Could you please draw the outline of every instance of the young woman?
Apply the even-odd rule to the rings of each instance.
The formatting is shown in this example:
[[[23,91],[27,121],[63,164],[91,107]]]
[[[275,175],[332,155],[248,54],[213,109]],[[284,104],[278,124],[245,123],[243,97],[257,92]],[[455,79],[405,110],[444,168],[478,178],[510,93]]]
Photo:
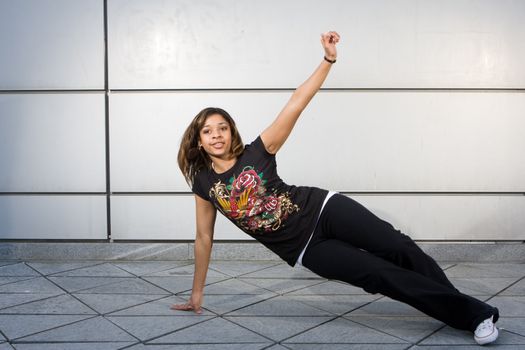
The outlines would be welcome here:
[[[244,146],[233,120],[227,112],[219,108],[206,108],[197,115],[184,133],[178,156],[178,163],[195,196],[197,223],[195,245],[195,270],[192,294],[187,303],[171,306],[177,310],[192,310],[200,314],[203,300],[203,292],[211,251],[217,209],[237,226],[277,254],[290,265],[301,264],[322,277],[344,281],[361,288],[370,293],[379,293],[406,303],[431,316],[453,327],[474,332],[476,341],[482,345],[496,340],[498,331],[494,324],[499,317],[498,310],[481,301],[461,293],[454,287],[434,260],[423,252],[412,240],[353,200],[345,196],[314,187],[298,187],[285,184],[277,175],[275,155],[285,142],[301,113],[322,85],[337,57],[336,45],[341,37],[334,31],[320,35],[325,57],[312,75],[298,87],[272,124],[249,145]]]

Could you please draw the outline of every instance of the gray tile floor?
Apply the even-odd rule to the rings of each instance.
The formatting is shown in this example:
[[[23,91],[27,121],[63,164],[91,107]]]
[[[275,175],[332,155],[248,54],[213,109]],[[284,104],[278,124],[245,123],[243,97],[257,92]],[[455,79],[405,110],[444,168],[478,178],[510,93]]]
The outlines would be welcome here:
[[[460,349],[465,350],[477,348],[470,333],[452,329],[408,306],[379,295],[371,295],[349,285],[323,279],[302,268],[291,268],[279,262],[221,261],[211,262],[205,297],[205,311],[200,315],[170,310],[170,304],[185,301],[191,290],[193,262],[125,262],[109,261],[71,262],[0,261],[0,349],[30,350],[35,349],[123,349],[140,350],[189,349],[196,350],[237,349],[241,350],[330,349]],[[461,291],[492,303],[500,309],[500,339],[489,348],[502,349],[525,349],[525,264],[473,263],[445,264],[441,266]]]

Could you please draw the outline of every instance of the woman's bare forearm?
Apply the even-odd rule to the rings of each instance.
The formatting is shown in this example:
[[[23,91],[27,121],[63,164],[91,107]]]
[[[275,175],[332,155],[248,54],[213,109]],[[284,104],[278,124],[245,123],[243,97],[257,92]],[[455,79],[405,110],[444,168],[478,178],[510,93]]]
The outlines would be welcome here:
[[[204,235],[197,235],[194,246],[195,264],[195,268],[193,284],[193,293],[203,293],[207,272],[209,264],[213,242],[210,236]]]

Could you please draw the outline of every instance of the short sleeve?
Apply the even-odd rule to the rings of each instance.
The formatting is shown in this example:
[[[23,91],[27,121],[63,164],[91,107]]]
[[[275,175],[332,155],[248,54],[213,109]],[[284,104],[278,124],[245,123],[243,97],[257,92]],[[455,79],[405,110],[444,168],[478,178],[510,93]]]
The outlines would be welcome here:
[[[192,192],[195,194],[208,201],[211,201],[211,198],[209,196],[209,191],[205,189],[206,178],[204,170],[200,170],[196,175],[192,186]]]
[[[263,155],[267,157],[275,157],[275,155],[270,153],[266,150],[265,146],[260,136],[258,136],[251,144],[246,147],[252,148],[253,151]]]

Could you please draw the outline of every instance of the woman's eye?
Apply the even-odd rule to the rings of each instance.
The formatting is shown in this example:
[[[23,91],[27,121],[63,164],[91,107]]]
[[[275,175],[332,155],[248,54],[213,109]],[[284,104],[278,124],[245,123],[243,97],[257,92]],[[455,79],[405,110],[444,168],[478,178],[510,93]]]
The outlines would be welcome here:
[[[203,132],[202,130],[203,134],[208,134],[209,132],[209,130],[203,130]]]

